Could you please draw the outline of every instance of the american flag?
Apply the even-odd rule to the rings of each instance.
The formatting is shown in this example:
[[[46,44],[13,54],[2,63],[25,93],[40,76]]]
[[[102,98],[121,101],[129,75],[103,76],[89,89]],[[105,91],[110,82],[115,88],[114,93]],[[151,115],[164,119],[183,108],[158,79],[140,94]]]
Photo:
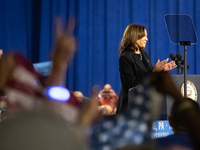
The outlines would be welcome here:
[[[46,107],[48,103],[48,106],[53,110],[49,110],[56,112],[58,116],[59,115],[65,120],[70,123],[75,123],[79,112],[79,103],[74,96],[72,92],[70,92],[70,97],[68,101],[64,102],[55,102],[46,96],[45,94],[46,84],[45,86],[46,77],[43,76],[35,70],[32,63],[20,53],[15,53],[14,56],[16,66],[13,71],[11,76],[6,84],[5,91],[7,98],[7,102],[6,111],[9,113],[14,113],[18,112],[22,110],[33,111]]]

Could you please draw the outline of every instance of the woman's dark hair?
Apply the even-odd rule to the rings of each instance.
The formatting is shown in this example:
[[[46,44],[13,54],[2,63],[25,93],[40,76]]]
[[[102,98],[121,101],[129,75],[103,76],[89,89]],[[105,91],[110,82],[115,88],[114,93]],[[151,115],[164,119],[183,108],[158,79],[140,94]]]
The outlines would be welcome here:
[[[141,25],[137,24],[132,24],[128,25],[124,32],[123,37],[121,41],[120,47],[118,51],[121,56],[125,51],[129,51],[134,53],[138,48],[138,44],[137,46],[136,41],[144,37],[145,35],[145,27]]]

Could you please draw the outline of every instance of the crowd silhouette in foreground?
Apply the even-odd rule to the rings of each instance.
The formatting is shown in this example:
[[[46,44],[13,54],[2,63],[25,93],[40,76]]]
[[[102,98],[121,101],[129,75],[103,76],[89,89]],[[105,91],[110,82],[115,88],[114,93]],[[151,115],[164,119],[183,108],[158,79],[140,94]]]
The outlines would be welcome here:
[[[161,149],[154,140],[151,139],[151,129],[152,123],[158,114],[154,104],[159,103],[162,99],[163,95],[169,95],[174,99],[175,107],[181,117],[181,121],[184,122],[184,127],[187,131],[188,137],[191,141],[192,149],[200,150],[200,121],[199,112],[192,103],[182,96],[176,87],[169,73],[163,72],[149,74],[133,91],[134,97],[128,101],[129,107],[118,114],[104,115],[98,110],[100,103],[98,94],[106,96],[100,93],[108,94],[113,92],[100,92],[95,86],[89,101],[80,107],[80,103],[71,91],[70,94],[70,99],[66,101],[59,101],[59,99],[54,99],[45,93],[47,88],[57,86],[65,88],[66,71],[69,63],[72,58],[76,48],[75,39],[73,35],[75,19],[70,19],[64,31],[61,27],[61,19],[56,19],[56,34],[55,45],[53,53],[53,66],[51,74],[47,79],[34,70],[32,63],[21,54],[15,52],[4,55],[0,61],[0,91],[1,97],[6,97],[6,118],[1,121],[0,126],[0,149],[6,150],[19,149],[40,150],[55,149],[62,150],[71,149],[75,150],[86,149],[105,150],[110,149],[157,150]],[[176,145],[172,145],[170,149],[176,149]],[[112,105],[112,110],[115,110],[115,105]]]

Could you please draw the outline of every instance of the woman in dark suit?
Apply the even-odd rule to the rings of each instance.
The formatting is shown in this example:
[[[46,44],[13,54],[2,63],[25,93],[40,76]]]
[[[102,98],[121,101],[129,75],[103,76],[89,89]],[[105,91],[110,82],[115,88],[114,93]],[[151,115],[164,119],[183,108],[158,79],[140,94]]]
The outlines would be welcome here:
[[[127,108],[128,102],[128,93],[129,89],[134,87],[138,85],[138,84],[148,73],[153,72],[168,71],[176,67],[175,63],[174,61],[167,63],[168,59],[164,60],[160,62],[160,60],[156,63],[155,67],[153,67],[149,59],[147,54],[144,49],[148,40],[147,36],[147,32],[144,26],[136,24],[131,24],[129,25],[128,25],[124,32],[123,36],[119,50],[120,57],[119,60],[119,67],[121,82],[122,85],[119,97],[118,108],[117,112],[120,112]]]

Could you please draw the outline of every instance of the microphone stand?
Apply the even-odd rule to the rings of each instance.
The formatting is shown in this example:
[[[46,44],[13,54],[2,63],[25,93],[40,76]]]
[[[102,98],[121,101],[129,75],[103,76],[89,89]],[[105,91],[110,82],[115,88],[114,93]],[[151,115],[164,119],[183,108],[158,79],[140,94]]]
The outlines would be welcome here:
[[[186,99],[187,95],[187,45],[191,45],[191,42],[189,41],[180,41],[180,45],[184,46],[184,96]]]
[[[178,66],[178,71],[180,76],[182,74],[183,68],[180,63],[180,61],[177,66]]]

